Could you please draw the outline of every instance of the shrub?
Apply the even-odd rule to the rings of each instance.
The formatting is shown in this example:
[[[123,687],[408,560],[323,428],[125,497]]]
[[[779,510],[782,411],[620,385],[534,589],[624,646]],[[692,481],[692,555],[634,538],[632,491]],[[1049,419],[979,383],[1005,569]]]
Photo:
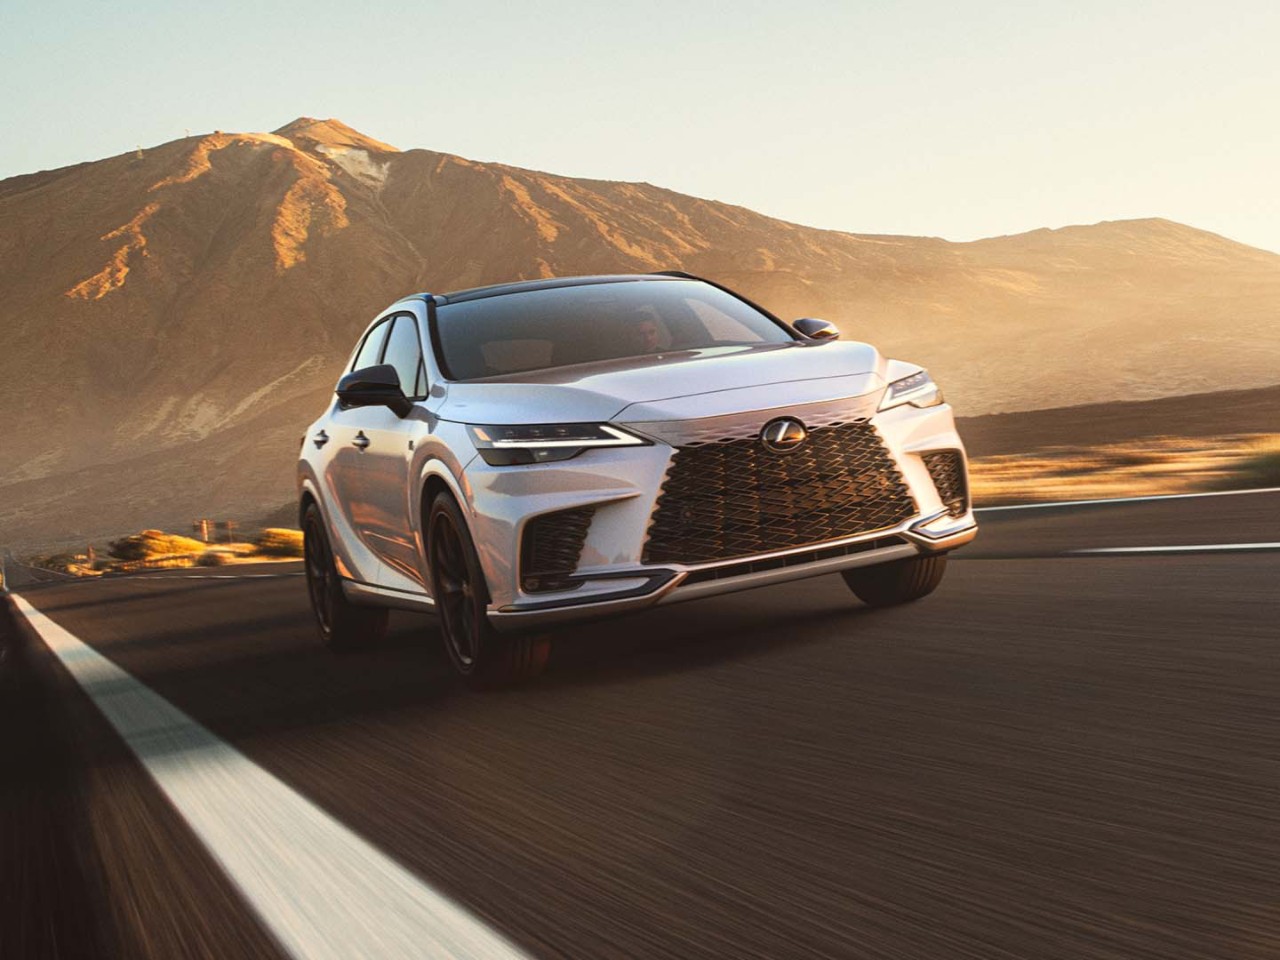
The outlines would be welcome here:
[[[1280,486],[1280,437],[1273,437],[1257,440],[1251,445],[1247,456],[1238,466],[1239,475],[1249,487],[1267,487]]]
[[[76,574],[81,567],[87,564],[87,558],[83,555],[68,553],[46,555],[32,558],[27,561],[29,566],[67,574]]]
[[[298,558],[303,556],[303,533],[299,530],[284,528],[269,528],[262,531],[255,541],[258,550],[264,555],[276,557],[289,557]]]
[[[221,566],[230,562],[232,556],[226,550],[209,549],[204,552],[198,557],[196,562],[198,566],[205,567]]]
[[[205,544],[198,540],[183,536],[165,533],[159,530],[146,530],[140,533],[111,542],[108,551],[111,556],[123,560],[144,560],[179,555],[198,555],[204,552]]]

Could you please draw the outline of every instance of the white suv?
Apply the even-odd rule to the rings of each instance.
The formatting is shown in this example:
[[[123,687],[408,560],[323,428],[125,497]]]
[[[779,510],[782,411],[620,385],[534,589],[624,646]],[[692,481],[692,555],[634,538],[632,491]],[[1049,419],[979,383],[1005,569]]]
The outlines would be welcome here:
[[[720,285],[679,273],[563,278],[407,297],[383,311],[358,342],[331,404],[307,432],[297,469],[308,583],[321,637],[336,648],[367,642],[384,632],[389,607],[436,612],[453,667],[471,682],[496,684],[538,672],[547,662],[551,625],[838,571],[863,602],[882,606],[918,599],[939,585],[948,552],[975,537],[964,449],[938,387],[921,367],[884,358],[869,344],[837,341],[834,326],[811,318],[790,325]]]

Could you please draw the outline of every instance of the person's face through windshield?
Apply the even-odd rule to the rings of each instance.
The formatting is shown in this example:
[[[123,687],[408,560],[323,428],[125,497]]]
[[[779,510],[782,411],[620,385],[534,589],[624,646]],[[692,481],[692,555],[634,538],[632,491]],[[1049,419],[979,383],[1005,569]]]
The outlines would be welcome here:
[[[663,333],[659,321],[654,318],[643,318],[634,327],[637,347],[640,351],[646,353],[657,352],[663,349]]]

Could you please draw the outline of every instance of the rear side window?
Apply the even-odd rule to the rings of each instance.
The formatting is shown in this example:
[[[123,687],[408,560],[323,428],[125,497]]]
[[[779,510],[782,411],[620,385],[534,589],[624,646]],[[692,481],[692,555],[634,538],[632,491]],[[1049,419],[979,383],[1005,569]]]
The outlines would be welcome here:
[[[402,390],[407,397],[420,397],[425,395],[425,389],[420,389],[419,377],[422,366],[422,357],[416,320],[412,316],[402,315],[396,317],[386,345],[383,363],[394,365],[399,376]]]
[[[351,366],[351,371],[358,370],[378,364],[382,347],[389,325],[388,321],[384,320],[373,327],[367,335]]]

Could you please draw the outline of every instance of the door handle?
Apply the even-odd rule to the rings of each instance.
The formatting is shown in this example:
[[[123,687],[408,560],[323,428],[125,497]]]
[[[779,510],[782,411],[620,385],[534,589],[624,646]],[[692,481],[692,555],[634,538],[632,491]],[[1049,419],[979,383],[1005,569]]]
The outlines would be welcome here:
[[[352,442],[356,446],[362,450],[366,449],[370,444],[369,438],[361,430],[355,437]]]
[[[322,429],[311,439],[317,448],[323,447],[330,439],[325,430]]]

